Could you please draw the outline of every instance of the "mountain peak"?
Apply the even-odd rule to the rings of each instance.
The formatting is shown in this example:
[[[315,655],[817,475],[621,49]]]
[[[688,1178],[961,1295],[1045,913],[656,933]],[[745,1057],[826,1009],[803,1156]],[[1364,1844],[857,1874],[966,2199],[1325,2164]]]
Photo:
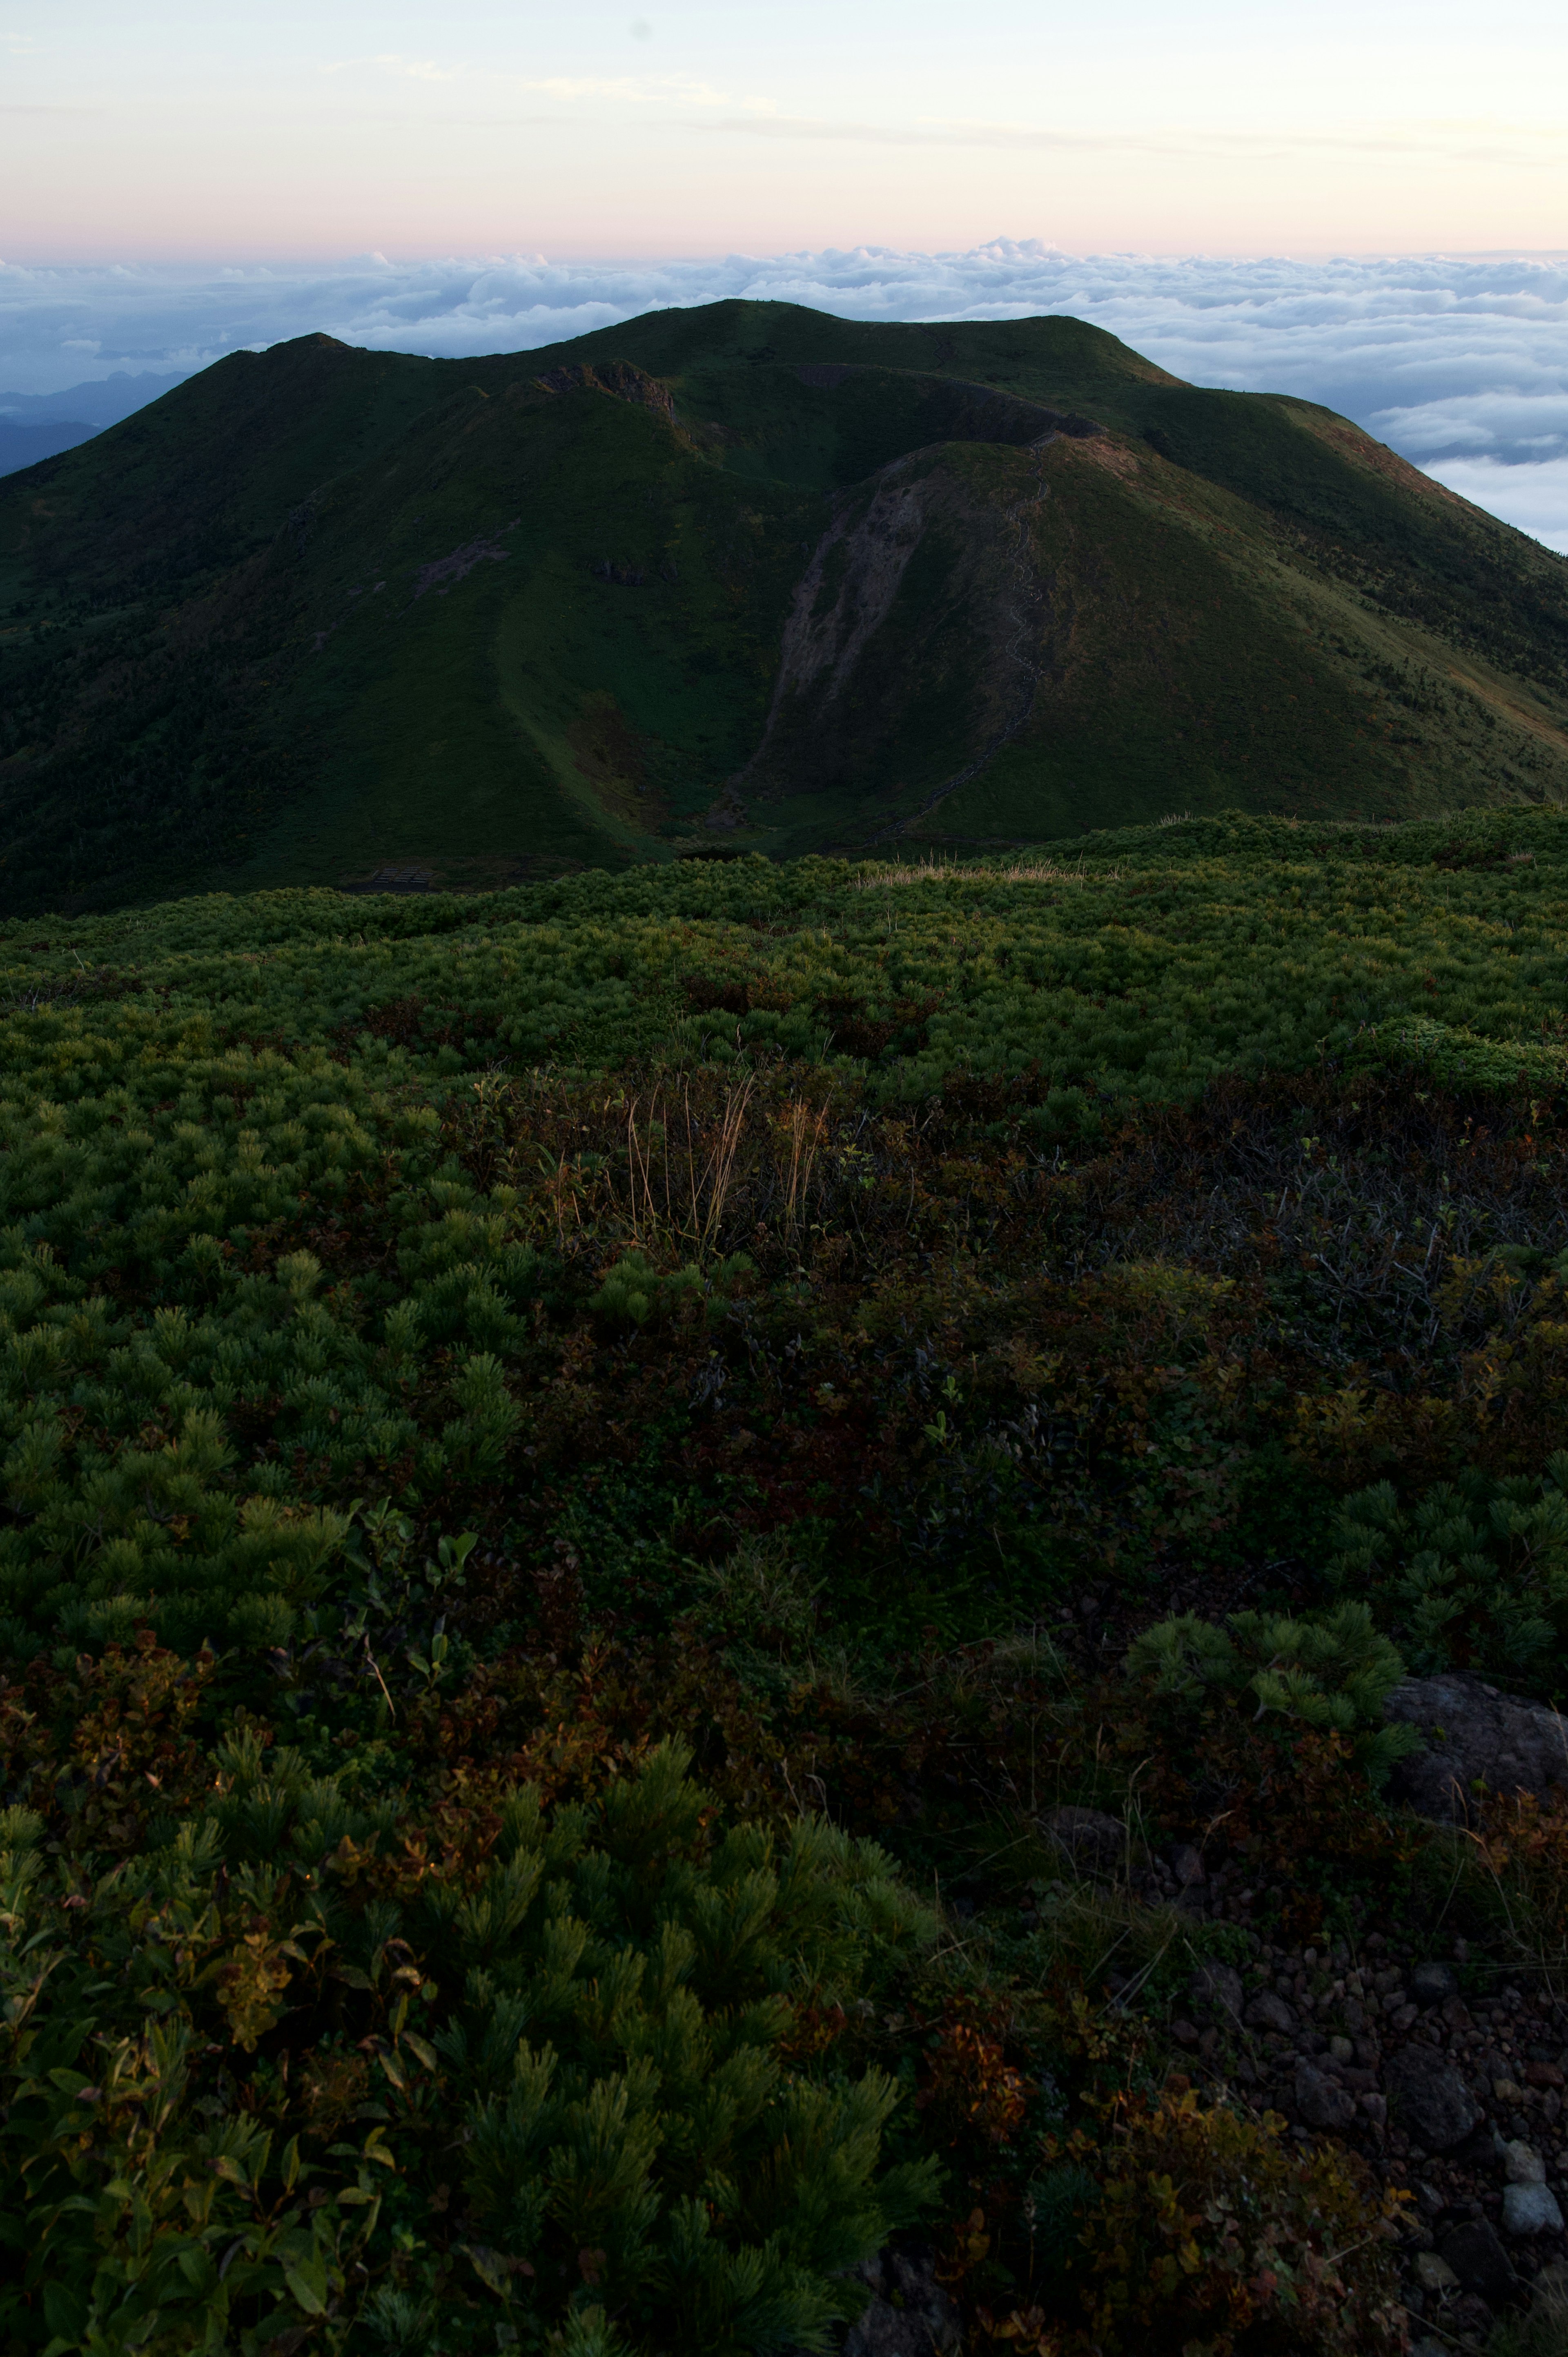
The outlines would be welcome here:
[[[457,882],[666,859],[725,845],[776,855],[896,843],[1012,846],[1187,811],[1393,818],[1484,802],[1560,799],[1568,789],[1568,566],[1522,536],[1447,496],[1347,421],[1308,403],[1190,387],[1079,319],[865,324],[781,303],[732,302],[656,312],[542,350],[449,361],[359,350],[321,333],[219,362],[90,442],[0,485],[0,542],[17,586],[0,653],[0,873],[14,906],[113,900],[189,884],[328,883],[392,868]]]

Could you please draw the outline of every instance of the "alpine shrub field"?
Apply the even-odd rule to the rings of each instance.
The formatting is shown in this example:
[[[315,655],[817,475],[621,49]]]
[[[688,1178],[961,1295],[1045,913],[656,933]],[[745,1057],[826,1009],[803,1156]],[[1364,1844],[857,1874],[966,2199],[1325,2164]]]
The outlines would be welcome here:
[[[1478,2348],[1561,2243],[1511,2244],[1511,2293],[1438,2281],[1434,2238],[1500,2214],[1483,2154],[1388,2105],[1356,2040],[1400,2038],[1399,1971],[1440,1959],[1466,2026],[1513,2009],[1489,2118],[1552,2151],[1568,1839],[1560,1797],[1478,1788],[1458,1829],[1414,1815],[1399,1780],[1423,1736],[1384,1706],[1409,1676],[1568,1704],[1568,820],[1525,809],[1382,828],[1205,818],[950,868],[716,858],[467,898],[288,892],[10,923],[0,933],[0,2343],[7,2353],[554,2352],[586,2357],[883,2348],[900,2311],[939,2346],[1069,2357],[1401,2351],[1426,2326]]]

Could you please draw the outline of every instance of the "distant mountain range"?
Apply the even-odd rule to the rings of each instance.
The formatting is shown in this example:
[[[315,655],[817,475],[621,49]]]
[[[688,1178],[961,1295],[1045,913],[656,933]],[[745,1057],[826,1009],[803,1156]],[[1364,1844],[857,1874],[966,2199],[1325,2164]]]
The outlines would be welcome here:
[[[0,392],[0,477],[74,447],[105,426],[118,422],[186,380],[188,371],[162,375],[135,375],[119,371],[108,378],[82,383],[57,393],[33,394]]]
[[[101,429],[80,419],[16,424],[0,413],[0,476],[14,473],[77,447]]]
[[[1459,500],[1334,413],[1295,399],[1196,390],[1076,319],[865,327],[786,305],[736,303],[664,312],[525,354],[449,361],[357,350],[319,336],[226,359],[81,445],[0,484],[0,905],[82,907],[213,885],[468,884],[701,853],[993,845],[1065,838],[1089,828],[1216,808],[1379,818],[1568,794],[1568,562]]]

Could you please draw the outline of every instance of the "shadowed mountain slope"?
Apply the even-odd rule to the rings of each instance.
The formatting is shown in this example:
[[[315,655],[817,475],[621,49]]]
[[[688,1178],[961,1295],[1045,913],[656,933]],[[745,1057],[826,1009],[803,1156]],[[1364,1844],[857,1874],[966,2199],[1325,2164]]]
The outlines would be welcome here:
[[[359,351],[320,337],[227,359],[84,445],[0,484],[0,904],[91,907],[204,885],[392,881],[468,885],[729,846],[780,853],[902,841],[974,845],[1049,839],[1187,809],[1395,818],[1470,803],[1563,799],[1568,785],[1568,563],[1456,499],[1331,412],[1293,400],[1192,389],[1081,321],[860,326],[785,305],[728,303],[652,315],[552,349],[462,362]]]

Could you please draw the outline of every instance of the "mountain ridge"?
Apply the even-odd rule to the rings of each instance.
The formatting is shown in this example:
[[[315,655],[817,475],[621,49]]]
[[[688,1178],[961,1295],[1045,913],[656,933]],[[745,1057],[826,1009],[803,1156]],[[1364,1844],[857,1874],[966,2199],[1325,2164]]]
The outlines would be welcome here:
[[[789,306],[731,302],[639,318],[536,351],[455,362],[358,350],[322,335],[225,359],[79,448],[0,484],[0,896],[10,908],[102,905],[206,886],[367,882],[389,868],[456,886],[729,848],[790,853],[902,841],[963,847],[1050,840],[1191,807],[1375,818],[1568,795],[1568,564],[1450,493],[1331,411],[1290,398],[1195,389],[1079,320],[863,326]]]

